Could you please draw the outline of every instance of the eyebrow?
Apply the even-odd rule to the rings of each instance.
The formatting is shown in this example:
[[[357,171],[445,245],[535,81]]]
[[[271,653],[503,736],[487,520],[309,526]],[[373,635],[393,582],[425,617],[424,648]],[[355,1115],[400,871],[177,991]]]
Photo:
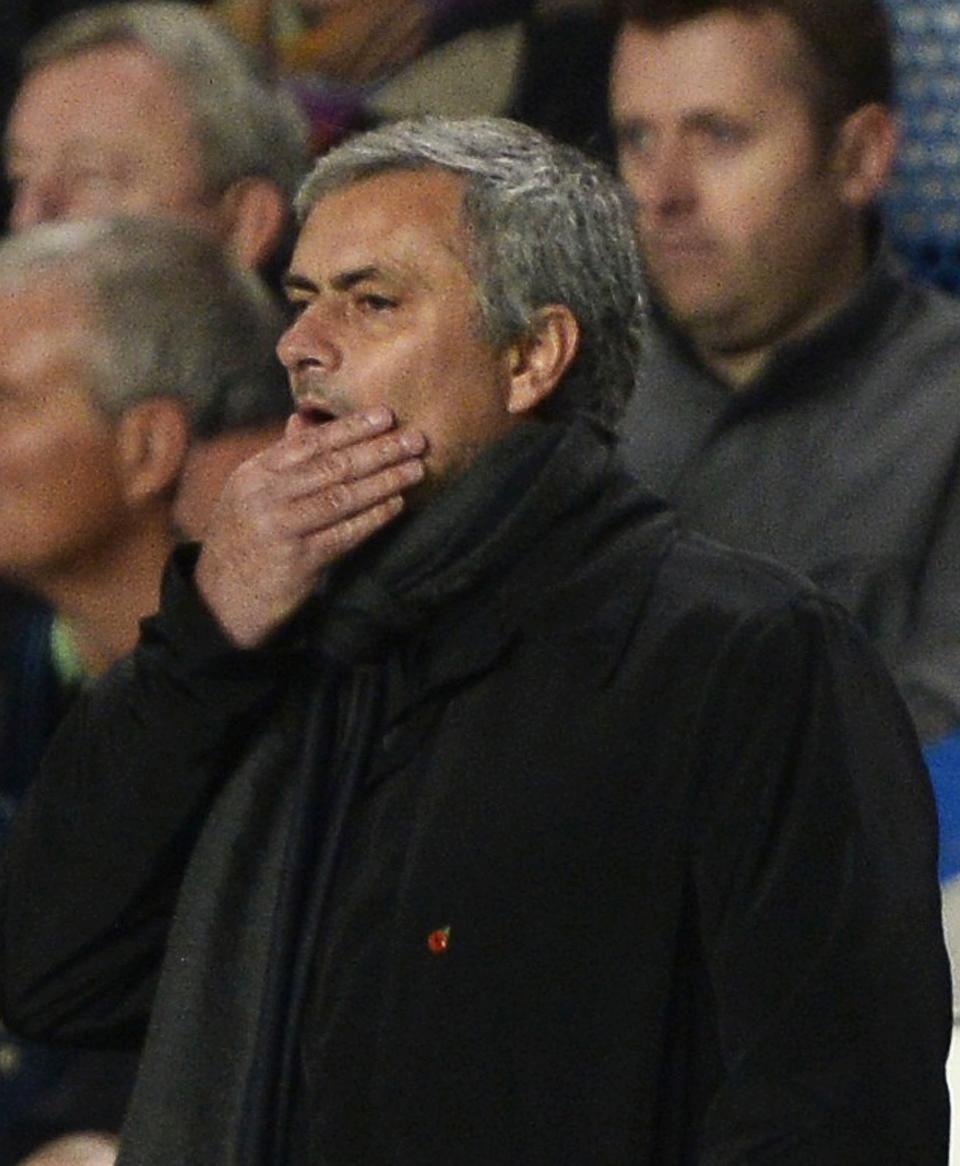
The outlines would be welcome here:
[[[364,267],[349,270],[337,274],[329,280],[330,287],[336,291],[346,291],[360,283],[373,279],[382,277],[386,274],[383,269],[375,265],[369,265]],[[293,271],[288,271],[283,280],[283,285],[286,291],[290,292],[294,291],[317,292],[319,288],[317,283],[303,275]]]

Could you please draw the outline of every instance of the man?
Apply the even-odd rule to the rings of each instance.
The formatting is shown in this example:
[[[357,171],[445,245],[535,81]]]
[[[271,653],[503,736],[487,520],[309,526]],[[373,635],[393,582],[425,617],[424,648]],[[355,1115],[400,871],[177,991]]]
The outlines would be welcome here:
[[[880,0],[630,0],[612,66],[611,97],[621,172],[637,199],[637,228],[653,294],[653,338],[642,368],[641,386],[623,428],[626,454],[639,479],[672,502],[687,526],[723,541],[773,556],[811,576],[850,609],[885,656],[926,741],[960,725],[960,514],[959,307],[950,299],[907,282],[882,243],[875,205],[895,154],[890,39]]]
[[[306,124],[289,98],[256,70],[241,48],[199,10],[187,4],[118,4],[71,13],[45,27],[24,53],[24,77],[6,133],[5,165],[16,191],[11,224],[16,231],[43,222],[114,214],[163,215],[200,226],[223,244],[237,261],[270,276],[286,266],[291,232],[290,199],[307,165]],[[213,436],[195,435],[182,470],[174,520],[180,528],[198,534],[213,490],[231,468],[275,436],[278,409],[286,406],[274,396],[274,405]],[[5,607],[17,606],[23,628],[34,628],[23,650],[46,666],[51,652],[43,630],[50,622],[5,593]],[[29,751],[18,771],[33,772],[35,745],[45,733],[17,733],[18,748]]]
[[[120,219],[34,228],[0,246],[0,574],[47,601],[48,610],[4,597],[0,618],[0,825],[4,838],[17,802],[31,781],[52,731],[80,686],[134,646],[140,619],[156,610],[163,564],[174,544],[174,521],[178,514],[199,535],[222,482],[209,480],[205,502],[195,480],[177,494],[191,446],[238,433],[243,453],[249,433],[271,428],[277,436],[288,398],[272,359],[281,316],[257,280],[236,270],[212,240],[172,223]],[[5,1033],[0,1044],[6,1068],[0,1083],[0,1161],[8,1166],[48,1136],[67,1129],[117,1128],[134,1070],[130,1057],[62,1053],[23,1044]]]
[[[305,121],[284,91],[259,74],[241,48],[205,14],[190,4],[116,3],[80,11],[51,24],[30,43],[24,53],[24,77],[7,126],[6,167],[14,191],[11,224],[14,229],[49,220],[119,213],[163,213],[195,223],[218,237],[242,265],[268,271],[278,258],[285,265],[290,199],[308,164]]]
[[[202,544],[173,558],[160,610],[134,654],[88,694],[55,743],[8,846],[2,896],[2,999],[10,1023],[67,1041],[137,1040],[152,1008],[150,1032],[119,1159],[127,1163],[400,1164],[766,1162],[853,1166],[880,1161],[943,1164],[946,1154],[945,1050],[951,1022],[936,880],[933,811],[906,714],[892,685],[842,608],[784,570],[679,534],[669,514],[618,468],[610,433],[635,380],[641,281],[626,196],[599,167],[511,122],[431,119],[359,136],[321,160],[298,197],[302,226],[286,284],[298,316],[278,345],[299,408],[282,439],[231,476]]]
[[[0,127],[4,127],[17,90],[21,53],[24,46],[43,26],[59,16],[80,6],[75,0],[8,0],[0,9]],[[0,175],[0,222],[6,223],[9,211],[9,191],[4,176]]]
[[[307,124],[287,93],[261,73],[237,43],[194,5],[174,3],[116,3],[87,8],[55,20],[31,41],[23,55],[24,77],[7,127],[4,162],[15,192],[10,224],[15,231],[41,222],[118,214],[165,215],[209,231],[242,266],[258,270],[273,284],[286,265],[292,233],[290,201],[308,165]],[[191,524],[195,481],[202,501],[207,481],[222,478],[221,463],[232,468],[245,450],[252,453],[270,437],[274,416],[268,416],[266,430],[256,425],[192,445],[183,479],[185,520]]]

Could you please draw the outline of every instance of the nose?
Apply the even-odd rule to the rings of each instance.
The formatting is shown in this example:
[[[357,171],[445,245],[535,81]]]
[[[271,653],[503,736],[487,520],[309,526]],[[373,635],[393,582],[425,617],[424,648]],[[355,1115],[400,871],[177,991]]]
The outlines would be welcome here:
[[[335,372],[342,364],[342,350],[333,337],[333,332],[321,306],[315,303],[306,306],[280,337],[276,349],[279,359],[290,377],[309,368],[318,368],[325,372]]]
[[[697,205],[697,190],[693,165],[681,146],[664,144],[651,152],[628,178],[641,210],[660,218],[670,218],[690,212]]]
[[[12,230],[17,231],[62,217],[64,205],[62,184],[56,176],[35,175],[15,180],[14,185],[9,220]]]

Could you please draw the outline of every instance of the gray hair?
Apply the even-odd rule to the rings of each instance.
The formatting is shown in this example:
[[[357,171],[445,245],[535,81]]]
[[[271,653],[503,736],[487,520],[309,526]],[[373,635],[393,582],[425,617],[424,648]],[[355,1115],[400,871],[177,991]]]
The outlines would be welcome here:
[[[91,396],[108,415],[116,417],[140,401],[157,397],[172,397],[182,402],[194,440],[282,419],[291,412],[289,390],[273,349],[284,324],[279,307],[254,274],[240,270],[217,244],[200,230],[169,220],[120,216],[107,219],[43,224],[0,242],[0,289],[13,292],[34,286],[38,277],[53,275],[70,283],[85,299],[92,332],[85,352]]]
[[[202,175],[208,194],[219,195],[238,179],[255,176],[270,179],[291,199],[310,163],[307,124],[291,96],[260,69],[253,56],[211,17],[189,3],[113,3],[71,13],[45,28],[27,45],[22,58],[25,72],[103,47],[125,43],[142,49],[169,71],[179,83],[200,152]]]
[[[436,167],[466,176],[463,214],[470,241],[469,261],[485,326],[491,342],[498,347],[530,331],[536,310],[550,304],[566,304],[581,325],[580,349],[566,377],[537,410],[544,419],[588,413],[612,429],[636,381],[644,323],[642,274],[633,225],[634,206],[630,194],[610,173],[573,148],[552,141],[532,129],[504,119],[480,118],[459,121],[429,117],[399,123],[354,137],[319,160],[301,188],[295,204],[301,223],[317,201],[338,189],[382,172]]]

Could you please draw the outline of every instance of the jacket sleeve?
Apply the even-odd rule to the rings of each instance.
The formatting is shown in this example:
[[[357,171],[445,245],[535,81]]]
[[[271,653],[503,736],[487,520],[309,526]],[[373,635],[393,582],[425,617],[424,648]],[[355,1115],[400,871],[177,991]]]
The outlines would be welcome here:
[[[139,647],[80,698],[54,737],[38,778],[18,812],[4,855],[0,888],[0,1006],[6,1024],[26,1036],[74,1043],[129,1044],[141,1037],[182,873],[206,810],[229,765],[230,752],[241,747],[258,709],[270,700],[282,671],[270,649],[242,653],[230,645],[192,587],[192,549],[181,549],[166,570],[160,613],[144,622]]]
[[[693,867],[700,936],[719,1033],[722,1080],[707,1112],[700,1166],[862,1166],[900,1162],[926,1166],[946,1163],[949,1119],[944,1067],[951,1030],[949,975],[942,937],[936,865],[936,823],[929,787],[908,716],[884,670],[847,617],[827,601],[807,596],[777,617],[753,618],[731,638],[712,677],[703,714]]]

